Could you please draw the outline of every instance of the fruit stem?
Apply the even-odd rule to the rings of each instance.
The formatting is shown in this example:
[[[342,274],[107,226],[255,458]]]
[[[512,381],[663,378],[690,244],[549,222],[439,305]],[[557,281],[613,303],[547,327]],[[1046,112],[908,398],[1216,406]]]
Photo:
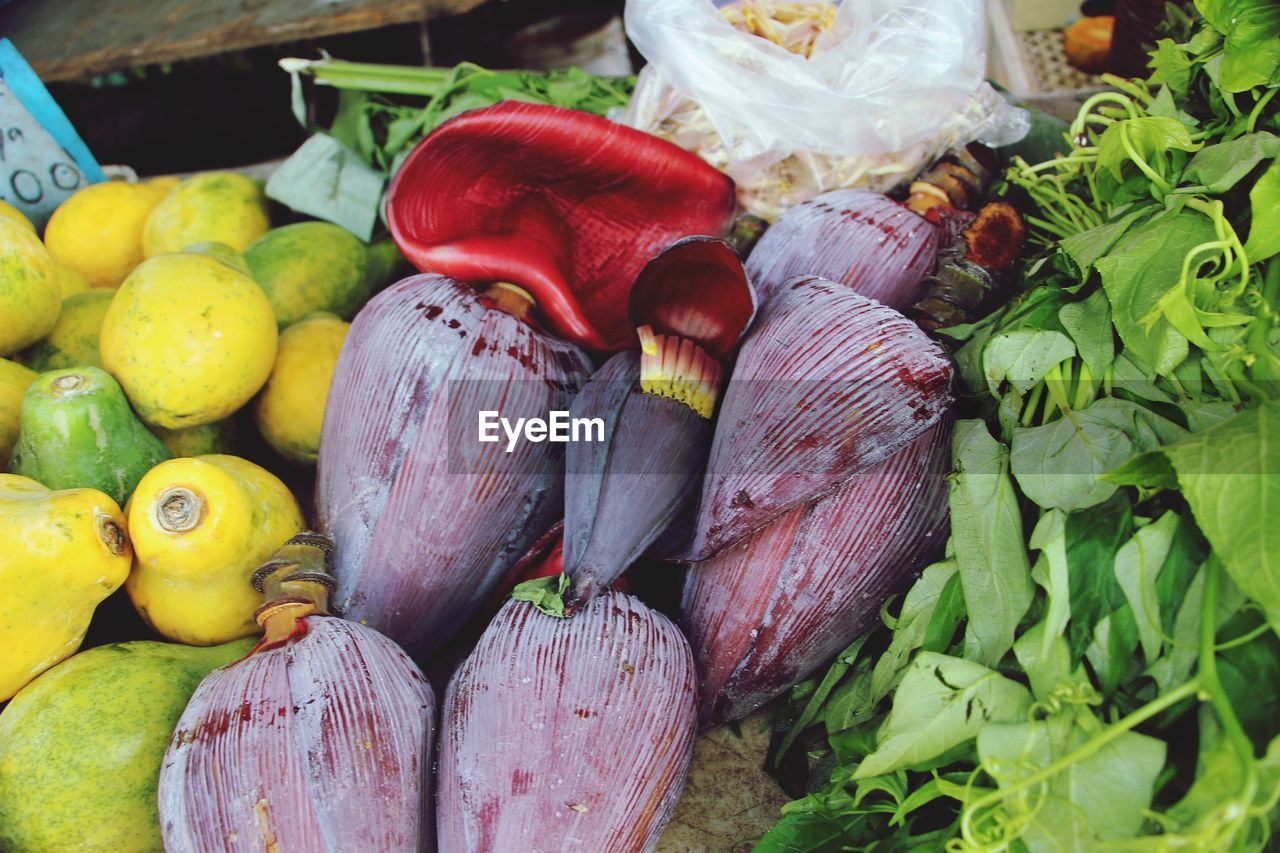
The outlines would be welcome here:
[[[534,298],[529,292],[510,282],[498,281],[481,288],[481,293],[493,303],[496,308],[515,317],[523,322],[530,322],[531,316],[536,305]]]
[[[153,516],[156,523],[161,529],[171,533],[183,533],[191,531],[200,525],[203,520],[207,505],[203,495],[187,487],[175,486],[160,493],[152,505]]]
[[[60,395],[81,390],[88,384],[88,380],[83,374],[77,373],[69,373],[58,377],[50,383],[50,392],[55,395]]]
[[[327,567],[334,548],[332,541],[320,534],[304,531],[291,538],[254,572],[251,581],[255,589],[264,595],[264,603],[255,613],[255,619],[264,630],[264,639],[255,647],[254,652],[278,645],[305,632],[305,624],[300,621],[310,615],[329,615],[329,598],[337,586]]]
[[[105,547],[115,556],[120,556],[124,551],[127,539],[124,529],[108,515],[97,512],[97,518],[98,534]]]

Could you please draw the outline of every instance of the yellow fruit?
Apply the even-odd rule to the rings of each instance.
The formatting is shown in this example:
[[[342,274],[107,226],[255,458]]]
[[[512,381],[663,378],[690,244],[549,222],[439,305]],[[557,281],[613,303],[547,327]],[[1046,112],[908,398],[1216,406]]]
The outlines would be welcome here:
[[[54,266],[59,287],[61,300],[65,302],[69,297],[89,291],[92,286],[82,273],[70,267],[55,261]]]
[[[163,195],[155,182],[132,184],[121,181],[108,181],[90,185],[76,192],[55,210],[46,227],[45,242],[54,260],[79,272],[95,287],[116,287],[142,259],[142,234],[146,219]]]
[[[26,477],[0,473],[0,590],[0,649],[0,701],[7,700],[36,675],[78,650],[95,607],[123,582],[129,570],[132,553],[126,533],[126,521],[118,506],[106,495],[90,488],[53,491]]]
[[[8,219],[0,219],[0,356],[7,356],[47,335],[56,321],[61,304],[59,284],[52,259],[33,232]]]
[[[102,367],[99,351],[99,336],[103,320],[115,293],[109,289],[93,289],[64,300],[61,312],[53,329],[46,338],[23,352],[22,357],[25,364],[39,372],[64,368],[86,366]]]
[[[260,433],[277,452],[294,462],[312,464],[316,463],[326,399],[339,354],[350,325],[331,315],[319,315],[294,324],[281,333],[276,361],[266,385],[256,401],[255,416]]]
[[[122,284],[106,313],[100,335],[103,367],[119,381],[140,416],[154,425],[175,429],[210,423],[237,411],[263,386],[274,362],[277,345],[276,321],[264,293],[250,278],[211,258],[199,254],[177,253],[145,260]]]
[[[152,430],[176,457],[191,457],[204,455],[233,453],[235,445],[235,427],[233,417],[211,423],[183,429],[172,430],[152,426]]]
[[[21,211],[0,199],[0,219],[10,220],[24,226],[33,233],[35,233],[34,225],[30,221]]]
[[[282,481],[255,464],[231,455],[211,455],[169,460],[153,468],[141,479],[126,509],[135,550],[134,567],[125,586],[137,610],[154,629],[170,639],[194,645],[211,645],[250,635],[260,630],[252,617],[262,598],[251,586],[252,572],[289,538],[303,529],[304,521],[297,502]]]
[[[182,182],[177,176],[161,176],[148,179],[136,184],[154,199],[154,203],[158,203]]]
[[[8,469],[10,457],[18,437],[22,401],[28,388],[37,377],[37,373],[15,362],[0,358],[0,471]]]
[[[259,182],[236,173],[222,172],[198,175],[181,182],[153,210],[146,223],[143,240],[145,254],[149,258],[163,253],[176,252],[194,243],[213,241],[224,243],[240,252],[270,228],[265,197]]]

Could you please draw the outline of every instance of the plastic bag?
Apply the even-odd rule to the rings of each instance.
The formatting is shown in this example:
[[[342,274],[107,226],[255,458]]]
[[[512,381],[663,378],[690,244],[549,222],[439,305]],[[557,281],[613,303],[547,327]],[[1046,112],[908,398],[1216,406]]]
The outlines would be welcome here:
[[[648,61],[622,121],[675,142],[727,172],[738,182],[741,202],[751,212],[772,220],[786,207],[833,188],[862,187],[885,191],[915,175],[949,148],[978,139],[991,145],[1019,140],[1028,127],[1025,113],[1008,105],[985,81],[985,25],[981,0],[846,0],[824,18],[824,32],[813,40],[809,57],[734,26],[713,0],[627,0],[625,20],[629,36]],[[830,4],[738,0],[722,4],[756,17],[794,14],[797,8],[831,12]]]

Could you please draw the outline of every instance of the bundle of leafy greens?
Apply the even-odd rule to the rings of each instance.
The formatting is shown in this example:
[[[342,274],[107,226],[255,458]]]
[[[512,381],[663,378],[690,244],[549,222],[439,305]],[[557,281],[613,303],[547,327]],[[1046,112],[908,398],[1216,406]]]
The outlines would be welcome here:
[[[508,100],[547,104],[604,115],[611,109],[625,107],[634,88],[634,78],[601,78],[575,68],[544,72],[491,70],[466,62],[450,68],[416,67],[347,62],[326,57],[320,60],[284,59],[279,63],[293,78],[293,109],[299,121],[315,133],[274,172],[266,187],[267,195],[295,210],[339,224],[367,240],[378,225],[382,196],[391,175],[416,143],[439,124],[463,112]],[[310,125],[302,78],[339,89],[338,109],[328,128]]]
[[[774,762],[804,753],[813,769],[808,795],[789,804],[756,850],[1259,850],[1269,845],[1280,799],[1280,381],[1280,8],[1270,0],[1196,0],[1197,20],[1174,13],[1145,82],[1120,80],[1085,104],[1058,157],[1033,165],[1014,159],[1004,192],[1022,203],[1037,248],[1014,300],[976,324],[950,329],[970,410],[955,428],[950,499],[952,534],[946,551],[884,615],[886,629],[855,641],[822,677],[797,686],[780,720]]]

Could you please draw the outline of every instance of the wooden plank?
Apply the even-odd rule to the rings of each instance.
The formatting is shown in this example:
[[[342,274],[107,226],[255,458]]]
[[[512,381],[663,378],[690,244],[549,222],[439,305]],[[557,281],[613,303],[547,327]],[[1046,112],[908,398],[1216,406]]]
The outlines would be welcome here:
[[[177,61],[277,43],[336,35],[466,12],[479,5],[483,0],[14,0],[0,8],[0,33],[10,37],[44,81],[76,79],[141,65]]]

